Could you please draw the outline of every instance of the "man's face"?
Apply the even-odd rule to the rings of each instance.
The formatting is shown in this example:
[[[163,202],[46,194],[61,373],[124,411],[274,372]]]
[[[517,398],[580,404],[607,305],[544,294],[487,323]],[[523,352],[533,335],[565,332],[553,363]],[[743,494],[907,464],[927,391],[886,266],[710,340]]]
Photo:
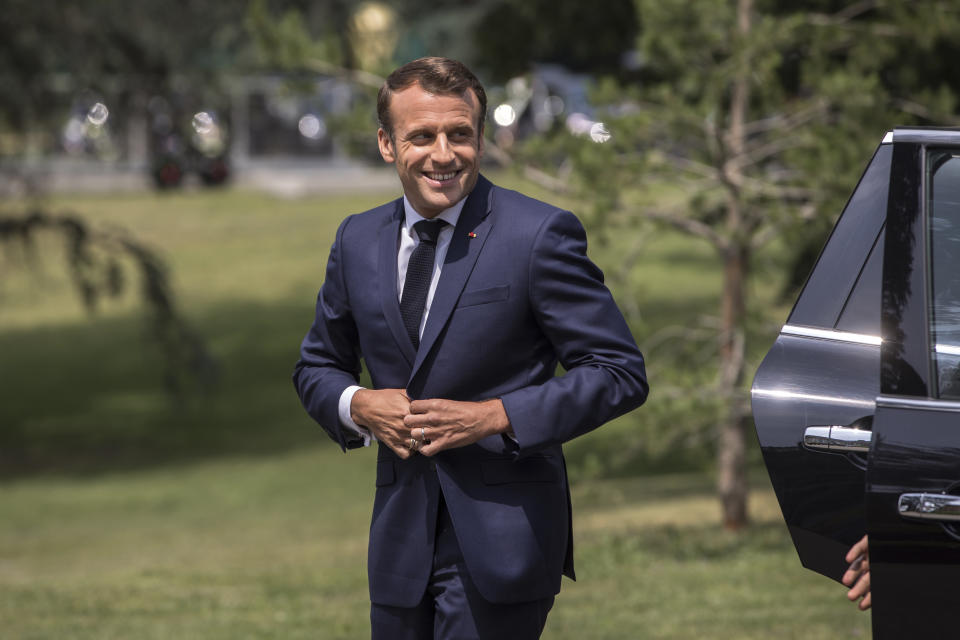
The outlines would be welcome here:
[[[382,128],[377,132],[380,153],[387,163],[396,162],[398,174],[405,194],[416,211],[426,218],[432,218],[467,196],[476,184],[479,171],[479,160],[483,150],[482,132],[478,128],[479,102],[471,89],[462,95],[434,95],[423,90],[417,83],[392,94],[390,105],[390,114],[393,125],[393,139]]]

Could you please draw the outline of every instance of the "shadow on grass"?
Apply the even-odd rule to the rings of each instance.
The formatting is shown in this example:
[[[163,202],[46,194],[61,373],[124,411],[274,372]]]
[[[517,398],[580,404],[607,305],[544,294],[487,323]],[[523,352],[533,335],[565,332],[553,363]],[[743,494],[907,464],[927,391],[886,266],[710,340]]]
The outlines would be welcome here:
[[[190,320],[205,338],[222,371],[217,387],[209,392],[189,391],[177,399],[164,390],[162,378],[164,362],[158,347],[151,343],[142,317],[95,318],[84,324],[10,331],[0,334],[0,353],[4,354],[0,377],[5,399],[0,405],[0,478],[43,473],[92,473],[175,462],[227,454],[265,454],[328,441],[325,433],[302,411],[290,380],[300,342],[311,321],[311,304],[295,303],[264,306],[240,303],[220,305]]]
[[[191,461],[225,455],[265,455],[304,446],[335,446],[300,407],[290,379],[302,338],[312,319],[312,301],[299,299],[266,305],[247,302],[220,303],[190,314],[189,321],[207,341],[221,371],[218,387],[207,393],[192,391],[179,398],[171,397],[163,388],[164,360],[158,346],[150,342],[143,316],[95,317],[83,323],[0,332],[0,384],[4,394],[0,407],[0,479],[43,473],[88,474]],[[566,448],[573,475],[604,477],[702,469],[708,461],[708,450],[688,451],[681,447],[666,455],[645,451],[644,441],[633,436],[637,421],[652,421],[651,407],[644,407],[622,425],[606,427]],[[689,317],[691,306],[700,307],[704,301],[675,300],[659,311],[669,317]]]

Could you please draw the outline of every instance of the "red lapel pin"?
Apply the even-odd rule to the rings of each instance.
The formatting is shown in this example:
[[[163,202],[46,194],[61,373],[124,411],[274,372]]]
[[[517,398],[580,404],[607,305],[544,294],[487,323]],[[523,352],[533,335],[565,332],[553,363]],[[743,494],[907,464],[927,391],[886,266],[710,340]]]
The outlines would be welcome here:
[[[477,234],[473,232],[468,232],[468,237],[472,238],[476,238],[477,236]]]

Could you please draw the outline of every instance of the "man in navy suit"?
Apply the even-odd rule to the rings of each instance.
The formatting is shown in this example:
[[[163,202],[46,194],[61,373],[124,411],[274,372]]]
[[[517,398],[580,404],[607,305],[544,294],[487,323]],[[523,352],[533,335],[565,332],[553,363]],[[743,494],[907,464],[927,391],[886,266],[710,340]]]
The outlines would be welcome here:
[[[486,106],[485,90],[466,66],[445,58],[423,58],[400,67],[387,78],[378,97],[378,145],[385,162],[396,163],[404,198],[347,218],[337,232],[318,299],[314,324],[304,339],[293,379],[305,409],[344,450],[377,441],[376,494],[369,540],[368,567],[374,640],[473,638],[538,639],[564,574],[573,577],[570,499],[561,444],[643,404],[648,392],[643,358],[599,271],[586,255],[586,234],[574,214],[492,184],[479,174]],[[371,378],[371,388],[358,387],[362,358]],[[566,372],[556,377],[558,362]]]

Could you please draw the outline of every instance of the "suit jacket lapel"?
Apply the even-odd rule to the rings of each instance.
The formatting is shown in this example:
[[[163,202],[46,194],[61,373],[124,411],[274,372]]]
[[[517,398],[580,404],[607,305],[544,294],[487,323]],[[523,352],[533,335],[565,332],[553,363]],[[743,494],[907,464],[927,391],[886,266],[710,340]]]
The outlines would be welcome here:
[[[399,232],[403,215],[403,200],[399,199],[397,203],[397,209],[391,220],[380,229],[378,266],[380,290],[381,306],[385,319],[403,356],[409,365],[413,365],[416,353],[404,327],[399,308],[399,302],[397,294],[397,257]]]
[[[492,222],[488,216],[490,209],[490,195],[493,185],[480,175],[476,186],[468,197],[455,228],[444,262],[439,281],[433,298],[411,375],[411,379],[415,376],[424,359],[432,348],[451,314],[489,234]]]

